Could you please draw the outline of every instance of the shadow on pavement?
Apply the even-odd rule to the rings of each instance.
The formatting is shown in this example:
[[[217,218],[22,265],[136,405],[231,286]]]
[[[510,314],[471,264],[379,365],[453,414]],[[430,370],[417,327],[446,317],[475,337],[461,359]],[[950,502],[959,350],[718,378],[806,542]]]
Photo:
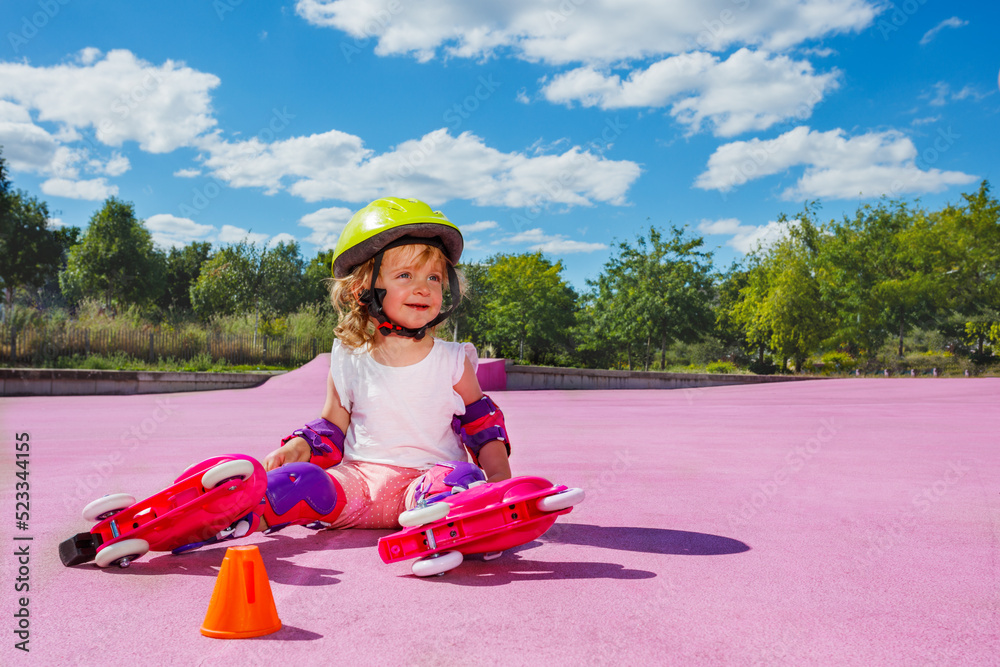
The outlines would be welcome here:
[[[596,562],[553,562],[527,560],[519,551],[539,545],[536,541],[506,552],[497,560],[485,561],[471,557],[460,566],[448,572],[443,577],[425,577],[424,582],[469,586],[498,586],[517,582],[543,580],[605,579],[638,580],[656,578],[656,573],[644,570],[629,569],[620,564]],[[415,578],[411,573],[400,576]]]
[[[584,524],[558,523],[537,540],[543,542],[569,544],[648,553],[679,555],[726,555],[749,551],[750,547],[742,541],[717,535],[667,529],[617,526],[600,526]]]

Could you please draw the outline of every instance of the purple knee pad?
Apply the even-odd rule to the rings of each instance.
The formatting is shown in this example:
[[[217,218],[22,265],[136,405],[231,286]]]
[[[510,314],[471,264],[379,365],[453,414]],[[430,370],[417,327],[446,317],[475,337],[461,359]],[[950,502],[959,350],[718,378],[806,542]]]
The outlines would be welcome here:
[[[449,461],[437,464],[425,473],[417,487],[414,498],[416,502],[434,502],[442,499],[452,494],[466,489],[476,482],[482,482],[486,480],[485,473],[477,466],[469,462]]]
[[[265,497],[266,502],[263,517],[268,525],[268,533],[273,532],[292,524],[308,524],[322,519],[333,520],[331,516],[338,507],[338,500],[343,501],[342,493],[338,493],[337,485],[327,472],[315,464],[303,462],[284,465],[267,473],[268,482]]]

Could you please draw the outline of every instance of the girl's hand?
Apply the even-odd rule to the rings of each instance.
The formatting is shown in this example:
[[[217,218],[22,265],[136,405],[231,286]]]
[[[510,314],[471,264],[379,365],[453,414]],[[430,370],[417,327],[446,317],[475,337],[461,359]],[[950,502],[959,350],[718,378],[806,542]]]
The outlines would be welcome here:
[[[308,462],[311,457],[311,451],[307,442],[302,437],[296,437],[289,441],[283,446],[273,451],[266,456],[263,462],[264,470],[269,471],[290,463],[303,462]]]

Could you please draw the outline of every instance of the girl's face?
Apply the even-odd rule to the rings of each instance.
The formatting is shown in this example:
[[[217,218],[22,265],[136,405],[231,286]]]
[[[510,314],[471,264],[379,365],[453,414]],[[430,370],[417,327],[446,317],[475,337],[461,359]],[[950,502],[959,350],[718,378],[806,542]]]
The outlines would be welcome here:
[[[417,329],[424,326],[440,313],[442,305],[445,267],[441,259],[427,259],[425,255],[421,257],[424,246],[412,245],[391,249],[384,256],[376,286],[387,290],[383,299],[383,310],[390,321],[404,327]]]

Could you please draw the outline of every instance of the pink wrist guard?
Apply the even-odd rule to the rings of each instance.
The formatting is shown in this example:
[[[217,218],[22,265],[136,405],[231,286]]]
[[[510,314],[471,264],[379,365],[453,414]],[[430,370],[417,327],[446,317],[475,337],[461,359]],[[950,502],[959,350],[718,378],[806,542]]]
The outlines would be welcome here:
[[[339,464],[343,459],[345,435],[341,429],[324,418],[320,418],[306,424],[303,428],[295,431],[281,440],[282,447],[290,440],[296,437],[301,437],[308,443],[311,453],[310,462],[325,469]]]
[[[468,449],[477,465],[479,453],[484,445],[494,440],[499,440],[504,443],[509,456],[511,450],[502,412],[496,405],[489,396],[485,395],[482,398],[466,406],[466,414],[454,417],[452,425],[455,432],[460,435],[463,445]]]

